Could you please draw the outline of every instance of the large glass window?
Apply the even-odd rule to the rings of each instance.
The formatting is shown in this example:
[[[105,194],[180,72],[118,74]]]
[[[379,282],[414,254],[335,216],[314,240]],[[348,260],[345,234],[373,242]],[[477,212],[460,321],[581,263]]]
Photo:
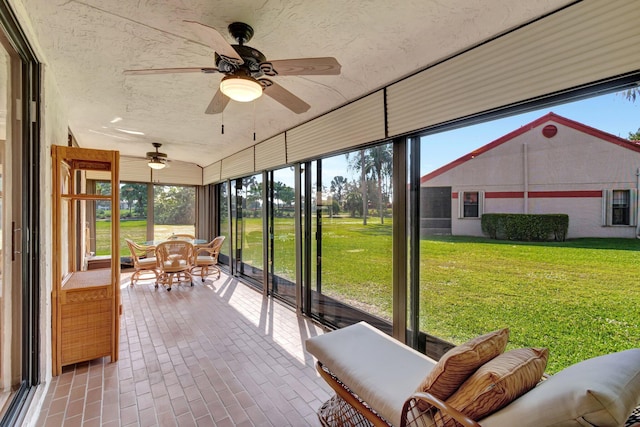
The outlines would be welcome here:
[[[634,225],[639,207],[636,199],[640,154],[635,143],[628,140],[638,128],[638,105],[617,93],[550,108],[422,137],[421,141],[420,326],[428,352],[441,345],[435,336],[455,345],[482,333],[504,327],[511,328],[510,347],[549,347],[551,355],[546,372],[554,373],[580,360],[637,346],[636,336],[640,336],[640,315],[629,307],[640,306],[640,295],[637,291],[636,259],[640,246],[639,233]],[[465,220],[470,217],[485,217],[490,214],[565,214],[569,220],[566,241],[557,241],[558,235],[550,232],[537,240],[513,237],[537,223],[525,222],[522,215],[515,216],[497,232],[497,239],[491,239],[482,222]]]
[[[195,187],[189,186],[172,186],[154,185],[143,183],[120,183],[120,253],[126,256],[130,253],[124,239],[130,239],[135,242],[142,243],[155,240],[163,240],[174,234],[186,234],[195,236]],[[90,261],[99,262],[110,255],[110,232],[112,220],[110,202],[98,201],[91,202],[88,208],[86,225],[90,250]],[[90,182],[88,192],[103,195],[111,194],[110,183],[99,181]],[[154,195],[152,200],[148,200],[150,185]],[[153,220],[150,225],[150,212],[151,208],[153,215]]]
[[[263,201],[262,180],[262,175],[254,175],[249,177],[234,180],[235,198],[234,234],[235,238],[236,272],[241,275],[252,279],[262,286],[263,278],[263,224],[262,205]]]
[[[135,183],[125,183],[120,186],[120,201],[121,199],[120,213],[121,254],[128,252],[122,249],[124,246],[124,238],[128,238],[136,242],[141,242],[146,240],[148,221],[148,188],[147,184]]]
[[[221,235],[228,236],[230,231],[228,182],[224,182],[217,185],[217,193],[218,197],[217,210],[219,229],[219,234]],[[230,255],[231,239],[227,237],[224,242],[220,251],[219,258],[219,263],[223,264],[230,265]]]
[[[195,188],[190,186],[154,185],[154,240],[164,240],[174,234],[184,234],[195,236]]]
[[[313,209],[315,228],[310,236],[315,236],[316,255],[312,260],[316,265],[316,278],[311,294],[312,314],[331,324],[342,326],[362,320],[366,320],[385,330],[389,330],[392,313],[392,221],[391,213],[392,193],[392,144],[381,144],[376,146],[312,162],[313,168]]]
[[[295,257],[295,215],[294,202],[295,198],[294,177],[295,179],[293,168],[283,168],[270,173],[272,183],[270,193],[270,226],[270,257],[271,269],[270,273],[271,291],[291,304],[295,304],[296,292],[295,284],[296,280]]]

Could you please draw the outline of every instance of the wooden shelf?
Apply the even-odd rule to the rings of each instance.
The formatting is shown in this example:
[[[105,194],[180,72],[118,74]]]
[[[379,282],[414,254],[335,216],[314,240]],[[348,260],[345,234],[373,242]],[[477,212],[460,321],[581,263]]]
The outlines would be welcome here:
[[[96,150],[62,146],[52,146],[54,195],[54,211],[53,226],[55,259],[53,264],[54,282],[52,293],[52,315],[53,375],[61,375],[63,366],[109,356],[112,362],[118,361],[120,298],[119,212],[119,155],[118,151]],[[111,201],[113,221],[111,227],[111,257],[99,266],[107,267],[84,271],[89,259],[84,223],[91,205],[82,201]],[[86,188],[86,174],[82,171],[108,171],[112,190],[110,195],[75,193],[77,189]]]
[[[84,194],[61,194],[60,197],[64,199],[79,200],[103,200],[110,201],[112,198],[112,196],[106,195]]]
[[[111,268],[106,268],[104,269],[100,269],[85,271],[79,271],[73,272],[66,276],[62,283],[61,289],[67,291],[75,289],[81,289],[89,287],[106,286],[111,286]]]

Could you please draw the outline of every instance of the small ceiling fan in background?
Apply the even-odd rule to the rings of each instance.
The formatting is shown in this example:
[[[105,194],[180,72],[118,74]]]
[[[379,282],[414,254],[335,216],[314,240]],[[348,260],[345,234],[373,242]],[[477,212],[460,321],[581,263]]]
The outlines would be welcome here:
[[[167,154],[165,153],[159,152],[159,148],[163,145],[160,143],[155,142],[151,144],[155,147],[155,151],[149,152],[146,153],[146,158],[148,161],[148,166],[153,169],[158,170],[165,168],[168,162]]]
[[[304,58],[276,60],[268,60],[263,53],[245,44],[253,37],[254,29],[246,23],[234,22],[228,26],[228,31],[238,44],[230,45],[216,29],[194,21],[185,21],[215,50],[215,67],[164,68],[133,70],[125,70],[124,74],[131,75],[182,73],[202,72],[206,74],[213,73],[224,74],[219,87],[205,112],[207,114],[217,114],[223,112],[230,99],[241,102],[253,101],[264,93],[290,110],[298,114],[308,111],[310,105],[269,78],[264,77],[311,75],[340,75],[341,65],[334,57]]]

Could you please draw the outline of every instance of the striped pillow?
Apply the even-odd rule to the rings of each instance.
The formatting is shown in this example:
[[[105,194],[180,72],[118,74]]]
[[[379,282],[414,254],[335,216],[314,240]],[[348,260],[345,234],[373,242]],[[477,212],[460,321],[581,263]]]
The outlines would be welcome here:
[[[504,352],[509,336],[509,329],[505,328],[471,339],[465,343],[451,349],[445,353],[423,381],[416,391],[429,393],[443,401],[450,397],[460,386],[463,382],[481,366],[490,360]]]
[[[548,356],[548,348],[523,348],[510,351],[498,356],[481,367],[448,399],[446,403],[476,421],[481,419],[507,405],[534,387],[540,380],[546,367]],[[454,421],[445,417],[445,426],[455,426]]]

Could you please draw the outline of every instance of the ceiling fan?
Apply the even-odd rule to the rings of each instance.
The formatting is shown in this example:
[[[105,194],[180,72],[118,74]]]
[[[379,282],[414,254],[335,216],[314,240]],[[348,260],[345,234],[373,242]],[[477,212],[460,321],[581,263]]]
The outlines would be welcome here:
[[[155,147],[155,151],[147,152],[146,154],[146,158],[148,161],[148,166],[151,168],[156,170],[163,169],[166,165],[168,161],[166,153],[159,152],[159,148],[163,145],[160,143],[155,142],[151,144]]]
[[[254,29],[246,23],[234,22],[228,26],[228,31],[238,44],[230,45],[216,29],[194,21],[184,21],[193,27],[203,39],[208,41],[215,53],[215,67],[167,68],[132,70],[125,70],[123,74],[132,75],[201,72],[206,74],[213,73],[224,74],[219,87],[205,112],[207,114],[217,114],[223,112],[230,99],[241,102],[248,102],[260,97],[263,93],[297,114],[307,112],[310,105],[272,80],[265,77],[308,75],[340,75],[341,66],[334,57],[303,58],[268,61],[263,53],[245,44],[253,37]]]

